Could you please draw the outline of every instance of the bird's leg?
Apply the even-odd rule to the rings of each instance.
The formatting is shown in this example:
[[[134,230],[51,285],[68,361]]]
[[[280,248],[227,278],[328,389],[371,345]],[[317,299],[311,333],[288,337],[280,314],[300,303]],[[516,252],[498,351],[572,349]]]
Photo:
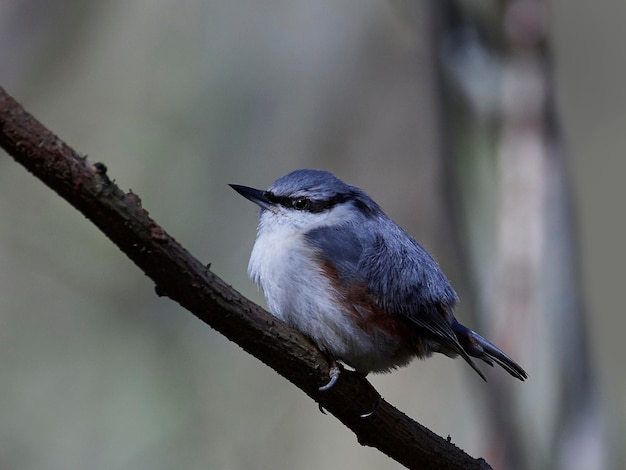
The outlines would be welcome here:
[[[339,377],[340,373],[340,369],[335,359],[331,356],[329,359],[330,361],[330,365],[329,374],[330,378],[329,382],[325,385],[318,388],[318,391],[323,392],[321,391],[326,391],[332,388],[336,383]]]
[[[336,383],[338,379],[341,372],[340,367],[335,359],[331,356],[329,356],[330,367],[329,372],[330,379],[327,384],[318,388],[318,391],[322,392],[330,390]],[[375,403],[373,409],[358,416],[361,418],[366,419],[372,416],[379,408],[381,404],[381,398],[379,394]],[[319,402],[318,407],[320,411],[324,414],[326,414],[325,410]],[[367,373],[364,374],[360,373],[363,377],[366,377]]]
[[[329,361],[330,365],[329,372],[330,379],[328,383],[318,388],[319,393],[330,390],[336,383],[339,377],[340,373],[340,368],[334,357],[328,356]],[[326,414],[325,410],[319,402],[318,407],[320,411],[324,414]]]

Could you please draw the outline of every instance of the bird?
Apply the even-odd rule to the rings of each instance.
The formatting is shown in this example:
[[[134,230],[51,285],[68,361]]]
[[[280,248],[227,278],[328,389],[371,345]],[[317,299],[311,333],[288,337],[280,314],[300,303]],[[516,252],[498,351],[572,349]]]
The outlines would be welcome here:
[[[525,370],[498,348],[474,331],[459,323],[453,313],[459,298],[435,260],[417,241],[385,214],[379,205],[360,188],[347,184],[328,171],[299,169],[278,178],[265,190],[234,184],[229,185],[241,195],[260,207],[258,227],[248,266],[248,275],[263,291],[270,313],[310,338],[323,353],[362,374],[387,372],[406,365],[416,358],[426,358],[436,353],[463,358],[482,379],[487,379],[472,358],[478,359],[491,366],[498,364],[512,376],[523,381],[528,377]],[[340,371],[333,361],[330,381],[319,390],[328,390],[336,381]]]

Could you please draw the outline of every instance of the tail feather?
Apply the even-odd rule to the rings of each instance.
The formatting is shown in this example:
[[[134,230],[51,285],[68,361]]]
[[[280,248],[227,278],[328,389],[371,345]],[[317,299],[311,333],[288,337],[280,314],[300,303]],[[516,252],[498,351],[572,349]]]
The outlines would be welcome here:
[[[480,359],[491,366],[496,363],[514,377],[523,381],[527,378],[527,374],[519,365],[503,352],[494,345],[478,334],[455,321],[452,328],[461,346],[468,355]],[[484,376],[477,368],[470,359],[464,357],[468,362],[479,374],[484,380]]]

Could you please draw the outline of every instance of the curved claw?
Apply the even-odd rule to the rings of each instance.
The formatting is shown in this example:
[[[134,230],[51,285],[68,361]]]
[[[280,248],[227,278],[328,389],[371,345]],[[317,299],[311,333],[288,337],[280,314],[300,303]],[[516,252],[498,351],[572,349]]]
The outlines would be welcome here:
[[[381,398],[379,395],[373,409],[370,411],[366,413],[359,415],[360,418],[365,419],[369,418],[370,417],[379,409],[381,402]]]
[[[318,407],[320,412],[325,415],[327,414],[323,407],[322,407],[321,403],[318,403]]]
[[[336,383],[338,379],[340,374],[340,370],[337,364],[335,362],[331,367],[329,371],[330,380],[327,384],[318,388],[318,391],[323,392],[321,391],[326,391],[332,388]]]

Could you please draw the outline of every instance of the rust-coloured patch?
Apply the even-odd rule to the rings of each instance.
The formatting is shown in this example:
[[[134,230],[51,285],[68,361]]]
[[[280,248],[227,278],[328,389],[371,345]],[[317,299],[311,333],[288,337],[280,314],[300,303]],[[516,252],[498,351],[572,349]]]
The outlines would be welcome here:
[[[321,259],[320,264],[321,268],[338,295],[338,299],[345,308],[345,312],[350,315],[357,327],[368,334],[372,335],[378,330],[387,334],[397,340],[400,346],[394,357],[400,361],[411,356],[423,357],[429,354],[430,349],[428,345],[429,339],[418,334],[417,330],[402,317],[390,314],[377,303],[374,297],[363,283],[353,283],[349,285],[342,280],[336,267],[326,259]]]

